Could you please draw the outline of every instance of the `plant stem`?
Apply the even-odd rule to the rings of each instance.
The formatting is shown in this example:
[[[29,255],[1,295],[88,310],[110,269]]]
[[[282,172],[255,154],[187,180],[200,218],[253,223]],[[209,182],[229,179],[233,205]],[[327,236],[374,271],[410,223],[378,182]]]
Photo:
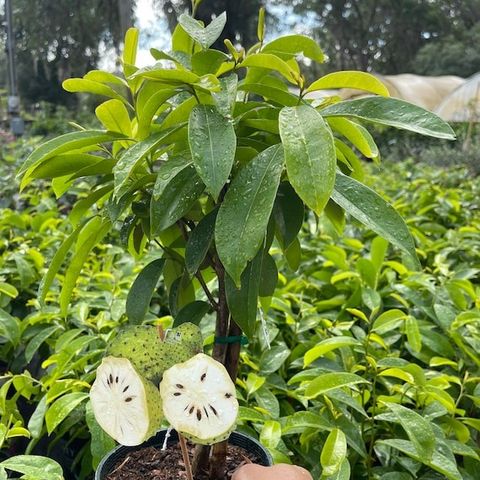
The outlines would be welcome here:
[[[179,432],[178,436],[183,458],[185,465],[187,480],[193,480],[193,478],[191,466],[189,457],[186,445],[185,439]]]

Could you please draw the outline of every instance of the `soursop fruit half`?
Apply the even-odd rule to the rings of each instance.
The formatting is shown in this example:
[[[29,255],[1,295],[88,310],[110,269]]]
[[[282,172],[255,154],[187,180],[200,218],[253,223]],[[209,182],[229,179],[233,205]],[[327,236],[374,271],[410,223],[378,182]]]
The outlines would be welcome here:
[[[163,379],[160,385],[160,392],[162,399],[164,415],[173,428],[189,439],[196,443],[210,445],[227,439],[234,428],[238,413],[238,402],[236,398],[235,386],[223,365],[207,355],[200,353],[185,362],[173,366],[164,372]]]
[[[90,392],[91,405],[95,418],[103,430],[120,444],[127,446],[139,445],[155,434],[160,427],[163,416],[161,401],[158,391],[155,385],[144,378],[137,372],[130,361],[124,358],[116,358],[111,356],[103,359],[97,370],[97,375]]]

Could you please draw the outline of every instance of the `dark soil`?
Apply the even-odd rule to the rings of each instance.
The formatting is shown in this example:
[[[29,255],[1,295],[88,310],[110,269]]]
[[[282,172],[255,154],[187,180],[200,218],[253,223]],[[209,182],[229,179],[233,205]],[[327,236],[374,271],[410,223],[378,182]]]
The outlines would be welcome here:
[[[110,474],[108,474],[105,480],[184,480],[187,478],[185,473],[184,464],[179,443],[173,445],[169,445],[166,451],[163,451],[159,448],[149,447],[128,453],[127,456],[119,460]],[[251,456],[252,454],[239,447],[229,445],[227,454],[226,479],[231,479],[234,472],[238,467],[246,463],[258,463],[259,459]],[[208,473],[201,473],[195,477],[195,480],[209,480]],[[194,447],[190,444],[188,444],[190,459],[192,459]]]

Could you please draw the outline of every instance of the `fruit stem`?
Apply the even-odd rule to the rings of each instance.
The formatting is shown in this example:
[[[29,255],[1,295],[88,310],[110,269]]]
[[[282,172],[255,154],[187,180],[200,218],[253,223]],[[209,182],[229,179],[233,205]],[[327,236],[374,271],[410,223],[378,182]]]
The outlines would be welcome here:
[[[179,439],[179,443],[181,448],[183,460],[184,460],[185,468],[186,472],[187,480],[193,480],[192,470],[189,456],[186,445],[185,438],[179,433],[178,435]]]

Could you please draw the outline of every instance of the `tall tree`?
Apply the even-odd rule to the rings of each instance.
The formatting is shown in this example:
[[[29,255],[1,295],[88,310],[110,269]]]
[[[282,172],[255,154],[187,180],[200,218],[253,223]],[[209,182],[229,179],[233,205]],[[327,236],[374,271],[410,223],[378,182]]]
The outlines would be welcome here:
[[[124,30],[132,24],[134,0],[13,0],[14,26],[20,95],[25,99],[33,102],[44,100],[56,103],[64,103],[73,98],[61,90],[61,84],[64,79],[71,76],[81,76],[91,69],[95,68],[100,58],[102,49],[118,48],[123,38]]]

